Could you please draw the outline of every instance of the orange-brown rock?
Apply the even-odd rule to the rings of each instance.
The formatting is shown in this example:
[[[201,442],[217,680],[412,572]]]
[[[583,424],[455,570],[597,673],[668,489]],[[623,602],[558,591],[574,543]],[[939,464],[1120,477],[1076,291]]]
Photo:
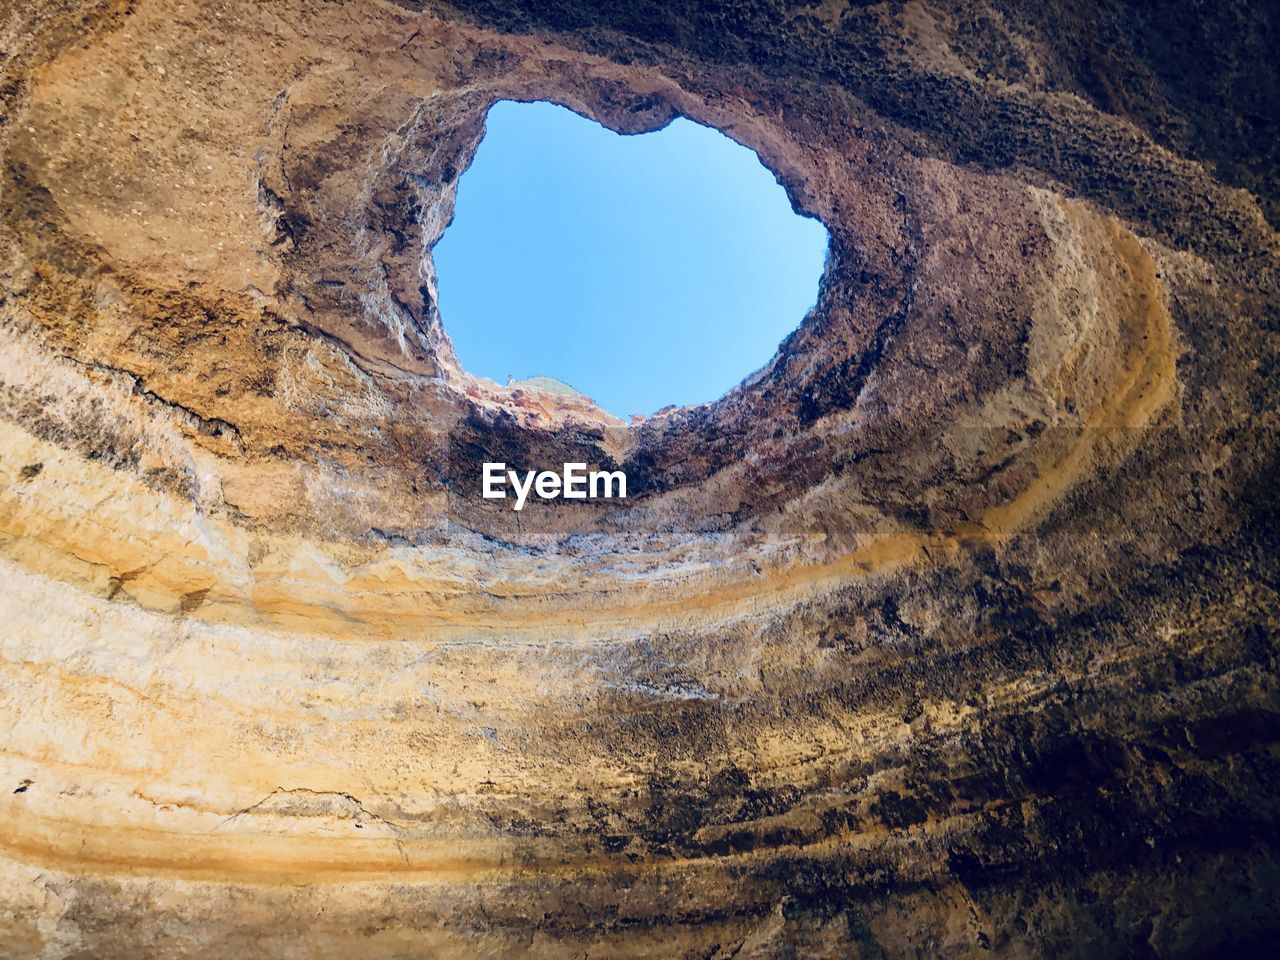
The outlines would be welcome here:
[[[223,0],[0,1],[0,324],[0,958],[552,957],[1227,956],[1263,950],[1280,933],[1277,516],[1277,23],[1265,4],[1059,5],[810,2],[227,2]],[[832,242],[817,306],[769,363],[719,401],[624,424],[578,395],[475,379],[459,367],[439,314],[431,253],[495,100],[553,99],[624,133],[655,129],[679,114],[716,127],[755,150]],[[552,470],[569,461],[628,471],[627,501],[531,501],[521,513],[479,495],[484,460]]]

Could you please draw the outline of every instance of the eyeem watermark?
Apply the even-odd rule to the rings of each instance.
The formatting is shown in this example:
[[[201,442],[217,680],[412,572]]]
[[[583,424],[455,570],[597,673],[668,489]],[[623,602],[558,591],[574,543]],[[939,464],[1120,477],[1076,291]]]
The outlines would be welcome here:
[[[587,471],[586,463],[564,463],[562,473],[551,471],[527,471],[522,480],[519,471],[506,469],[506,463],[484,462],[483,467],[483,498],[488,499],[508,499],[506,486],[510,485],[515,495],[514,511],[522,510],[530,493],[535,493],[541,499],[577,499],[626,498],[626,474],[622,471]]]

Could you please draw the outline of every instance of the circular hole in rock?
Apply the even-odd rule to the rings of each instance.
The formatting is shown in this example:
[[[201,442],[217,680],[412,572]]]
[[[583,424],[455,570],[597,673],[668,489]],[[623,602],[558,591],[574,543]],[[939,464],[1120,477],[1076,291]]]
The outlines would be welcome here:
[[[751,151],[715,130],[679,117],[659,132],[622,136],[555,104],[500,101],[488,113],[484,138],[458,186],[454,219],[434,249],[441,313],[460,362],[470,372],[505,384],[530,380],[547,389],[581,392],[615,415],[650,414],[662,407],[713,401],[770,359],[781,341],[814,305],[829,238],[821,221],[797,214],[776,178]]]

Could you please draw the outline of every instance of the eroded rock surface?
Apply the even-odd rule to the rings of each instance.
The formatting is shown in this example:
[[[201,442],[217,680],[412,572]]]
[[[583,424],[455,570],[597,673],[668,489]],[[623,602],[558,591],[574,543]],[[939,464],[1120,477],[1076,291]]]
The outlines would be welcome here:
[[[0,957],[557,957],[1200,956],[1261,950],[1280,933],[1277,641],[1277,78],[1273,14],[1264,4],[1062,5],[810,2],[368,3],[52,0],[1,6],[0,215]],[[818,305],[769,364],[719,401],[625,425],[579,396],[473,379],[453,357],[429,259],[492,102],[553,99],[624,133],[651,130],[682,114],[752,147],[833,240]],[[553,470],[567,460],[628,471],[627,502],[533,501],[521,514],[479,496],[482,460]]]

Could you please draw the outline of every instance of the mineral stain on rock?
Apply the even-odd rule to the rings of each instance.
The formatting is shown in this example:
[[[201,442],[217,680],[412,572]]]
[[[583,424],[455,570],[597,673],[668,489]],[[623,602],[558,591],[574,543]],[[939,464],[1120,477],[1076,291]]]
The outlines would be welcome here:
[[[1274,15],[1263,5],[1170,3],[1155,13],[1111,5],[624,2],[323,4],[65,0],[4,9],[0,192],[0,772],[0,957],[458,957],[1237,956],[1263,952],[1280,934],[1277,457],[1277,77]],[[624,423],[573,391],[475,380],[460,369],[438,312],[432,257],[490,105],[502,99],[552,99],[621,132],[651,131],[678,115],[721,129],[757,152],[799,208],[830,228],[830,259],[816,309],[759,372],[716,402]],[[628,473],[627,501],[534,500],[518,514],[480,496],[485,459],[546,471],[576,462]]]

